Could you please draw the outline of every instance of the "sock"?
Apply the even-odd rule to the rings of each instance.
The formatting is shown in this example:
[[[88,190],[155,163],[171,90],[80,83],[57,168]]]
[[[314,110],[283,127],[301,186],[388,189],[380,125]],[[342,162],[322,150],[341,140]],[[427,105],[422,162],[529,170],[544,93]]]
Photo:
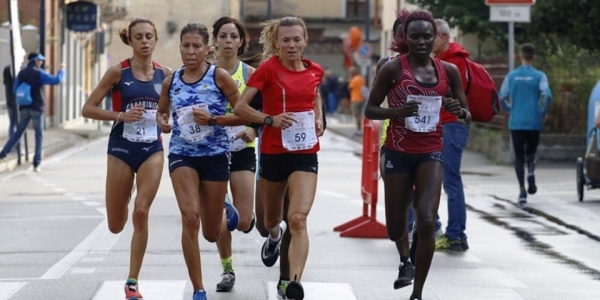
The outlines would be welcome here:
[[[203,290],[197,290],[194,292],[194,296],[196,293],[205,293],[205,291]]]
[[[290,281],[290,278],[288,277],[281,277],[280,275],[279,281],[281,282],[285,282]]]
[[[137,284],[137,279],[133,278],[128,278],[126,282],[128,283]]]
[[[409,261],[409,256],[400,256],[401,263],[404,264]]]
[[[272,243],[276,243],[279,242],[282,237],[282,233],[280,228],[278,236],[276,238],[272,238],[269,234],[269,241],[274,242]]]
[[[234,273],[234,271],[232,263],[232,256],[229,257],[224,259],[221,259],[221,262],[224,272]]]

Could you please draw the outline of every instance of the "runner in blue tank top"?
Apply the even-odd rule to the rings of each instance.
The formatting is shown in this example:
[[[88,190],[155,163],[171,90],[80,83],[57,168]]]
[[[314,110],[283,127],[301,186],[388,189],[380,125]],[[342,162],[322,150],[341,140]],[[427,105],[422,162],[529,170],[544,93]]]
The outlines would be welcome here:
[[[127,30],[119,32],[122,41],[133,48],[133,57],[110,67],[89,97],[82,110],[83,117],[99,120],[114,121],[108,144],[107,179],[106,188],[106,207],[109,230],[116,234],[122,231],[128,218],[128,205],[133,192],[135,178],[138,191],[134,201],[133,222],[134,229],[131,246],[129,278],[125,285],[125,298],[129,300],[138,300],[143,299],[138,288],[137,281],[146,249],[148,237],[148,216],[150,207],[156,195],[160,182],[164,160],[163,147],[155,116],[162,83],[165,77],[172,74],[172,70],[152,61],[152,56],[157,40],[156,26],[149,20],[144,18],[136,18],[131,21]],[[110,90],[112,91],[113,111],[104,110],[98,106]]]
[[[210,242],[217,242],[226,230],[232,231],[237,228],[239,221],[237,210],[231,203],[224,201],[229,177],[229,160],[231,144],[224,126],[238,126],[250,123],[234,116],[225,116],[227,103],[234,106],[239,97],[237,85],[226,71],[204,61],[209,53],[209,37],[207,28],[201,23],[189,23],[182,28],[180,36],[180,53],[184,66],[164,80],[157,113],[158,123],[164,134],[173,131],[169,148],[169,169],[173,186],[182,216],[182,245],[188,271],[194,290],[193,300],[206,300],[206,293],[202,281],[198,236],[201,223],[203,236]],[[172,111],[173,125],[169,125],[169,115]],[[225,205],[226,215],[222,214]]]

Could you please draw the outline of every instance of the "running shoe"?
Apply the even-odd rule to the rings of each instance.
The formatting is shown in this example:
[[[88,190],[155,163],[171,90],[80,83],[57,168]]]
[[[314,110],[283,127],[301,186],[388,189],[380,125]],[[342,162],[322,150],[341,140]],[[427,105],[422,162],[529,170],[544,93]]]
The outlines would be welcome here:
[[[42,168],[39,166],[35,166],[37,167],[33,167],[33,171],[37,173],[38,173],[42,172]]]
[[[193,300],[207,300],[207,295],[205,291],[203,290],[197,290],[199,291],[195,291],[193,295]]]
[[[294,281],[290,281],[287,286],[285,293],[286,298],[289,300],[303,300],[304,298],[304,293],[303,288],[300,282]]]
[[[436,251],[443,250],[448,250],[449,246],[449,243],[448,238],[444,235],[443,235],[440,237],[435,239],[435,249]]]
[[[248,229],[243,231],[243,233],[248,234],[246,233],[250,233],[253,229],[255,225],[256,219],[255,213],[253,211],[252,215],[252,219],[250,225]]]
[[[523,189],[522,188],[519,195],[518,202],[519,206],[522,207],[526,205],[527,201],[527,194],[525,190]]]
[[[270,267],[274,265],[278,259],[279,255],[279,250],[283,236],[287,228],[285,221],[281,221],[280,225],[280,232],[278,241],[273,241],[269,235],[263,245],[261,252],[261,257],[262,261],[265,266]]]
[[[231,198],[226,193],[225,198],[224,206],[226,210],[227,229],[230,231],[234,231],[237,227],[239,223],[239,214],[237,210],[233,204]]]
[[[461,246],[464,252],[465,251],[469,249],[469,246],[467,240],[465,239],[466,240],[461,240]]]
[[[535,177],[534,173],[529,173],[527,177],[528,185],[528,191],[527,189],[528,194],[534,194],[537,192],[537,188],[535,182]]]
[[[399,268],[399,272],[398,277],[394,282],[394,289],[399,289],[406,286],[411,285],[413,281],[415,273],[415,268],[413,264],[409,261],[406,261],[408,262],[402,264]]]
[[[128,300],[143,300],[142,296],[139,292],[137,281],[132,279],[128,279],[125,284],[124,288],[125,292],[125,299]]]
[[[289,283],[289,281],[283,281],[280,279],[277,284],[277,299],[282,300],[286,300],[286,290]]]
[[[232,291],[235,284],[235,274],[232,272],[223,272],[221,275],[222,279],[220,283],[217,284],[217,292],[228,292]]]

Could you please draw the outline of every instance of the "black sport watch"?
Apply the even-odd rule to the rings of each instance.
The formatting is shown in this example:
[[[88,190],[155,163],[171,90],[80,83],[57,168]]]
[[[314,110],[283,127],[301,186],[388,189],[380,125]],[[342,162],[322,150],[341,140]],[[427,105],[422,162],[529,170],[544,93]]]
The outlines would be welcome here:
[[[268,126],[272,126],[273,122],[273,117],[271,116],[267,116],[266,118],[265,116],[263,123]]]

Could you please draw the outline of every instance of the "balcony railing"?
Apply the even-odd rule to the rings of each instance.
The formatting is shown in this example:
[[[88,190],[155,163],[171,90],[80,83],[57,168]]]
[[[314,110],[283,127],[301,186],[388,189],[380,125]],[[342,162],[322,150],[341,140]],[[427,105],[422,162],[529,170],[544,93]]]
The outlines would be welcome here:
[[[272,0],[272,13],[274,17],[280,17],[289,15],[296,16],[306,19],[337,20],[346,20],[355,21],[359,19],[364,19],[366,12],[366,0]],[[243,0],[242,5],[241,14],[243,19],[248,20],[266,20],[268,13],[268,0]],[[374,1],[371,1],[371,15],[373,18],[374,12]]]

